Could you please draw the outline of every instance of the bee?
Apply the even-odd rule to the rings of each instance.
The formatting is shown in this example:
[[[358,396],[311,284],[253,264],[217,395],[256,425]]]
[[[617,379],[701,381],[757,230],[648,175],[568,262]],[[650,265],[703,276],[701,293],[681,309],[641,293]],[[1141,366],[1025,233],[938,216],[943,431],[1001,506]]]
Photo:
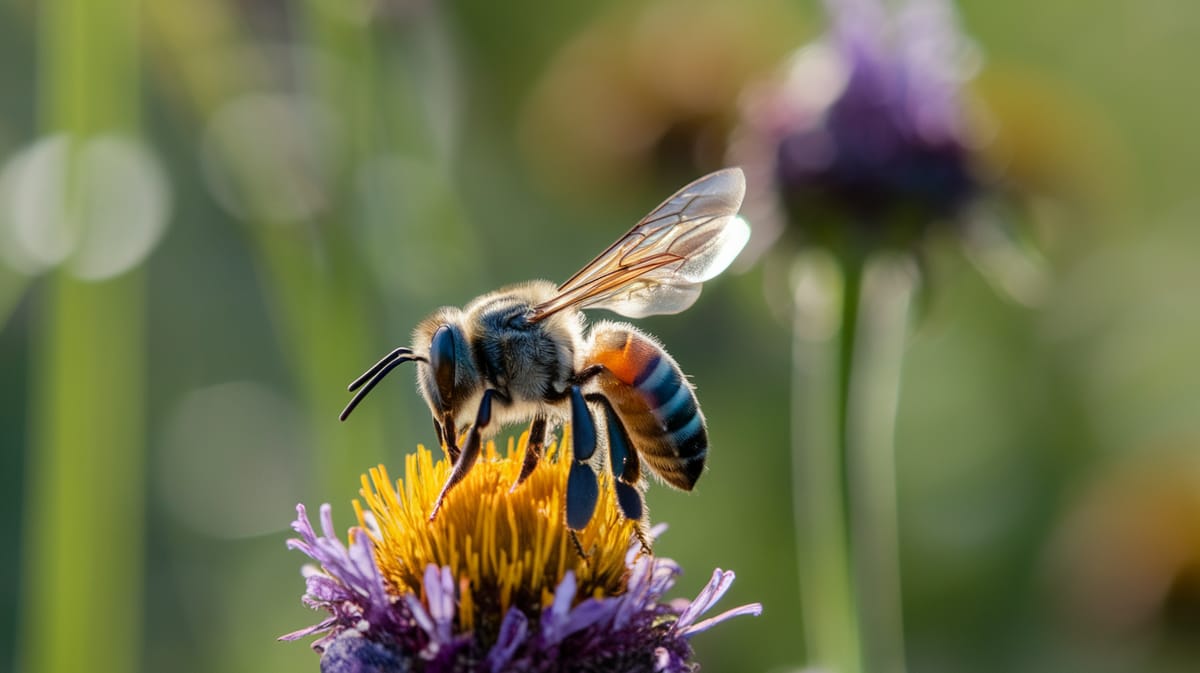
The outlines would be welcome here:
[[[541,280],[513,285],[478,297],[463,307],[441,307],[414,329],[411,346],[393,350],[348,386],[356,393],[340,415],[343,421],[385,376],[402,362],[417,361],[418,386],[429,407],[438,439],[454,466],[436,501],[430,519],[434,520],[448,494],[469,472],[480,454],[482,442],[504,425],[529,422],[529,438],[514,490],[537,468],[549,429],[569,420],[572,442],[566,497],[566,525],[573,531],[582,530],[592,518],[600,492],[595,469],[607,465],[619,508],[627,519],[644,520],[643,466],[672,487],[690,491],[702,473],[708,450],[707,427],[693,388],[679,366],[655,338],[624,322],[602,321],[587,329],[582,309],[605,309],[630,318],[681,312],[696,302],[703,283],[723,271],[749,240],[749,226],[737,215],[746,189],[742,170],[735,168],[716,171],[682,188],[561,285]]]

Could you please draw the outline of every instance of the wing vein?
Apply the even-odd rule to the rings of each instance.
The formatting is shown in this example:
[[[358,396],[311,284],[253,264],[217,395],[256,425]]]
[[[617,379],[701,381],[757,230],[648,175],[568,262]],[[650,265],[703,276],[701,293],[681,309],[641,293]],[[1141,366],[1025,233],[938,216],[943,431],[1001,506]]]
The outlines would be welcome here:
[[[684,187],[653,210],[626,233],[561,285],[553,297],[534,307],[530,319],[537,321],[568,308],[606,308],[630,317],[677,312],[687,307],[698,297],[700,284],[724,270],[744,245],[749,235],[749,228],[737,214],[745,191],[744,178],[740,169],[726,169],[705,176]]]

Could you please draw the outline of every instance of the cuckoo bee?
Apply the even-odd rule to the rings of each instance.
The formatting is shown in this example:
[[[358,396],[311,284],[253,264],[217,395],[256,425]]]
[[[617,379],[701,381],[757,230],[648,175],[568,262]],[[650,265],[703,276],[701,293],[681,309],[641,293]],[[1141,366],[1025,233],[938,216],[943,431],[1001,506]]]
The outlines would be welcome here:
[[[735,168],[716,171],[683,187],[560,286],[544,280],[515,284],[478,297],[463,307],[441,307],[415,328],[411,347],[396,348],[348,387],[357,392],[341,414],[342,421],[387,374],[403,362],[417,361],[418,386],[432,413],[437,436],[454,465],[433,509],[432,521],[448,494],[468,473],[479,456],[482,442],[504,425],[529,422],[529,440],[514,490],[536,469],[549,429],[570,420],[572,441],[566,497],[566,524],[572,530],[581,530],[591,521],[599,495],[596,467],[611,469],[617,503],[624,516],[640,522],[644,515],[642,465],[671,486],[690,491],[702,473],[708,449],[706,424],[692,386],[678,365],[655,338],[624,322],[602,321],[587,329],[581,309],[605,309],[630,318],[681,312],[696,301],[703,283],[723,271],[748,241],[749,227],[737,214],[746,189],[742,170]]]

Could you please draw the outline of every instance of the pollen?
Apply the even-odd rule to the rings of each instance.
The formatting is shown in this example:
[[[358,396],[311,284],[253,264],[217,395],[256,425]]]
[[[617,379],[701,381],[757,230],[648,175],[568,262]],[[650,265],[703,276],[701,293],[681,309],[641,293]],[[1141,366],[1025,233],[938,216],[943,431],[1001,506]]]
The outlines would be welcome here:
[[[620,515],[609,481],[601,476],[601,494],[594,517],[585,529],[576,533],[582,557],[565,524],[565,492],[571,460],[563,459],[556,443],[548,446],[539,466],[521,485],[510,491],[519,473],[529,433],[523,433],[517,442],[510,438],[504,456],[489,441],[468,476],[449,493],[435,521],[428,521],[435,501],[452,468],[449,459],[434,460],[432,453],[422,446],[406,457],[404,477],[393,482],[383,464],[362,476],[362,502],[353,502],[361,527],[351,534],[368,534],[374,546],[376,561],[391,593],[421,593],[425,568],[430,564],[450,568],[459,585],[459,626],[464,629],[495,629],[499,624],[477,623],[506,613],[513,605],[533,616],[552,602],[553,592],[569,570],[575,574],[578,599],[619,595],[624,591],[626,576],[625,556],[636,537],[639,524]],[[562,444],[569,445],[569,429],[563,433]]]

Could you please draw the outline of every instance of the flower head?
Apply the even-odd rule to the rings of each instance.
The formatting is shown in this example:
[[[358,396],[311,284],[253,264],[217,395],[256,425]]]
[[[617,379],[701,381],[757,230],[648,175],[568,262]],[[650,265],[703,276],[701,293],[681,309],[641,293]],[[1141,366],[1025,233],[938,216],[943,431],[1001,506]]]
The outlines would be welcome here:
[[[406,458],[406,480],[393,485],[383,465],[363,476],[361,492],[370,511],[355,503],[361,528],[376,550],[376,560],[390,591],[396,594],[420,593],[429,565],[448,568],[451,577],[471,577],[459,593],[465,609],[459,612],[458,625],[467,629],[474,628],[476,615],[503,614],[514,605],[526,611],[546,606],[567,572],[573,572],[583,596],[605,596],[620,592],[625,571],[624,552],[639,523],[621,517],[610,489],[603,489],[595,520],[577,535],[579,543],[589,556],[586,561],[579,556],[561,519],[569,461],[548,460],[514,491],[509,492],[520,471],[522,461],[501,459],[493,446],[447,500],[435,520],[429,521],[433,503],[452,468],[448,460],[434,462],[431,452],[421,449]]]
[[[523,441],[501,457],[492,445],[431,523],[427,518],[450,465],[421,448],[407,459],[405,479],[393,484],[382,465],[363,477],[364,506],[355,502],[360,525],[350,531],[348,545],[336,537],[328,505],[321,507],[321,534],[313,529],[302,504],[293,527],[300,536],[288,542],[321,565],[306,568],[306,604],[329,611],[330,617],[283,639],[325,634],[313,646],[322,653],[322,670],[328,673],[404,671],[538,671],[542,670],[691,671],[689,637],[733,615],[760,613],[759,604],[740,607],[713,618],[699,619],[729,589],[734,573],[718,570],[696,600],[663,602],[681,569],[674,562],[642,552],[637,523],[622,518],[610,490],[605,488],[591,524],[577,534],[581,557],[563,522],[565,483],[570,461],[554,461],[554,447],[529,479],[510,492],[524,450]]]
[[[910,0],[891,18],[878,0],[826,0],[832,24],[828,36],[796,53],[780,79],[747,95],[742,127],[732,152],[751,174],[749,183],[767,187],[773,193],[760,195],[758,222],[775,220],[777,229],[791,222],[804,223],[806,235],[824,244],[835,243],[847,232],[842,219],[884,243],[910,241],[931,223],[954,216],[978,188],[959,92],[968,70],[970,46],[957,30],[953,9],[943,0]],[[832,213],[838,221],[834,226],[824,226]]]

